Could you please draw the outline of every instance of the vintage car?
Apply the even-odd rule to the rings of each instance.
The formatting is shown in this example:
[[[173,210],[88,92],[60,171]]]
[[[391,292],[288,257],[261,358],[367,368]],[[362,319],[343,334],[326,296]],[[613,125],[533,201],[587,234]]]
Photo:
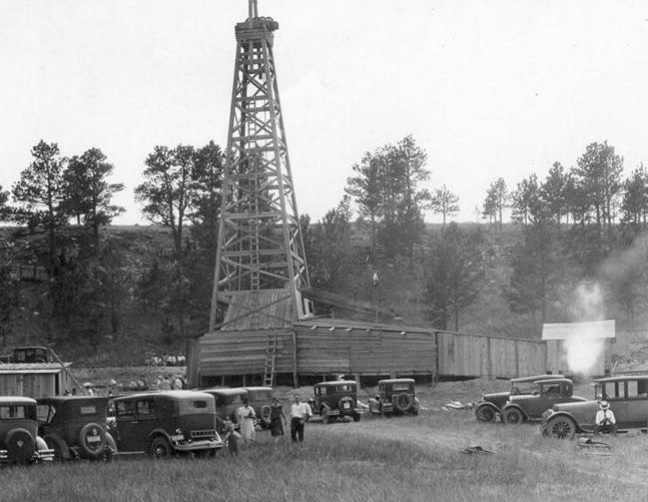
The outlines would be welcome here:
[[[350,417],[356,422],[360,420],[361,416],[358,406],[358,385],[355,381],[338,380],[316,383],[313,388],[314,397],[309,400],[309,404],[314,414],[321,416],[323,423],[326,424],[338,418]]]
[[[270,409],[272,404],[273,394],[273,389],[270,387],[245,387],[247,394],[247,398],[250,406],[254,408],[257,419],[257,427],[264,429],[268,429],[270,426]]]
[[[28,397],[8,396],[1,396],[0,401],[0,464],[12,463],[21,464],[29,463],[50,462],[54,459],[54,451],[48,447],[44,439],[38,435],[37,409],[36,400]]]
[[[515,395],[530,394],[537,389],[533,384],[539,380],[545,380],[555,378],[564,378],[564,375],[550,375],[545,374],[516,378],[510,380],[510,390],[502,392],[490,393],[483,394],[481,398],[475,405],[475,414],[478,421],[485,422],[492,422],[496,421],[498,417],[502,417],[502,409],[511,395]]]
[[[226,421],[237,423],[236,410],[243,405],[243,400],[247,399],[248,391],[244,388],[238,387],[236,388],[216,388],[202,389],[201,391],[213,396],[215,400],[215,414],[216,428],[219,433],[225,432],[226,428]]]
[[[415,380],[408,378],[397,378],[393,379],[380,380],[378,383],[378,394],[373,398],[369,400],[369,410],[375,414],[403,414],[407,413],[417,415],[420,408],[420,404],[418,399],[415,395]]]
[[[519,395],[511,395],[502,410],[502,415],[505,423],[514,424],[542,419],[543,414],[546,410],[559,403],[566,403],[581,402],[586,400],[585,398],[573,395],[573,383],[570,379],[564,378],[539,380],[534,383],[535,389],[531,394]]]
[[[108,398],[93,396],[57,396],[37,399],[37,406],[39,433],[54,452],[55,459],[61,461],[76,459],[103,460],[110,461],[117,450],[115,441],[107,429],[107,416]]]
[[[577,433],[593,433],[595,419],[601,400],[606,400],[615,416],[617,430],[622,431],[633,429],[643,429],[648,427],[648,375],[619,375],[594,380],[595,388],[595,399],[581,402],[557,404],[543,414],[542,430],[544,435],[560,439],[571,438]]]
[[[203,392],[184,390],[172,390],[153,393],[140,393],[114,398],[116,417],[110,431],[114,437],[120,453],[148,453],[154,458],[164,458],[176,454],[187,454],[205,456],[212,455],[223,446],[223,442],[215,428],[215,401],[213,396]]]

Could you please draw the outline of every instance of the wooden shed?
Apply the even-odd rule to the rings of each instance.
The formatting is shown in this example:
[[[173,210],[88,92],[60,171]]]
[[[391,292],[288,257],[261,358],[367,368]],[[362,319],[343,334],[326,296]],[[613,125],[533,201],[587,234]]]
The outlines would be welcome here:
[[[68,368],[70,363],[30,363],[11,363],[7,364],[0,364],[0,395],[11,396],[25,396],[35,398],[55,396],[64,394],[68,384]]]
[[[616,337],[614,320],[588,322],[544,324],[543,328],[542,339],[546,341],[547,347],[547,370],[568,375],[585,374],[592,376],[604,376],[610,367],[611,357],[611,344]]]
[[[393,376],[434,375],[436,371],[436,356],[434,332],[425,328],[397,326],[386,324],[375,324],[336,319],[313,319],[293,323],[296,339],[296,357],[297,373],[301,375],[333,375],[337,373],[343,373],[361,376],[378,376],[389,375]]]

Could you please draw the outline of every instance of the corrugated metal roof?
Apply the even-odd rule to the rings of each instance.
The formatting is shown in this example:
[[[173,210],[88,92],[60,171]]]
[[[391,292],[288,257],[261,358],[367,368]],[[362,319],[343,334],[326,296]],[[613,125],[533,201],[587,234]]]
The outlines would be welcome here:
[[[615,338],[615,320],[606,320],[604,321],[545,324],[543,325],[542,340],[561,340],[584,339],[596,339]]]
[[[0,364],[0,374],[19,373],[26,373],[30,374],[43,373],[58,373],[64,370],[63,369],[60,363],[7,363],[5,364]],[[66,369],[72,363],[63,363]]]

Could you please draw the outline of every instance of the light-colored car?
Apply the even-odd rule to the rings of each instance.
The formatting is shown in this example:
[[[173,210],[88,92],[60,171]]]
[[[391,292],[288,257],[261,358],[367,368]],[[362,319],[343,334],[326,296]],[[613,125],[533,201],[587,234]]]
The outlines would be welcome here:
[[[594,431],[595,419],[601,400],[606,400],[615,416],[617,429],[621,431],[633,429],[642,429],[648,427],[648,375],[618,375],[594,380],[595,388],[595,399],[582,402],[557,404],[543,414],[542,430],[544,435],[560,439],[571,438],[577,433],[590,433]]]

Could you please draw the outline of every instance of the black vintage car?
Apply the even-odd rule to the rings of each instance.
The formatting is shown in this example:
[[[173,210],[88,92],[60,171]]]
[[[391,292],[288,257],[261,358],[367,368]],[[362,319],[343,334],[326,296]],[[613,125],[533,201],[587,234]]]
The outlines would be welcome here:
[[[498,417],[502,417],[502,409],[511,395],[521,395],[530,394],[537,389],[534,384],[537,380],[548,380],[554,378],[564,378],[564,375],[551,375],[544,374],[510,379],[510,391],[483,394],[480,399],[476,404],[475,413],[477,420],[483,422],[495,422]]]
[[[314,414],[318,414],[322,417],[322,421],[326,424],[338,418],[350,417],[356,422],[360,420],[361,416],[358,406],[358,384],[354,381],[337,380],[333,381],[316,383],[313,388],[314,394],[313,398],[309,399],[309,404]]]
[[[54,452],[38,434],[38,429],[36,405],[36,400],[28,397],[16,396],[0,396],[0,464],[18,464],[50,462],[54,459]]]
[[[585,398],[573,395],[573,382],[567,378],[555,379],[539,380],[534,383],[535,389],[531,394],[517,395],[511,395],[502,410],[503,417],[505,422],[511,424],[518,424],[524,422],[541,420],[544,412],[559,403],[569,403],[586,401]]]
[[[114,398],[115,419],[110,432],[114,435],[119,453],[148,453],[154,458],[165,458],[175,454],[185,454],[206,456],[211,455],[223,447],[223,442],[215,428],[216,413],[214,396],[203,392],[184,390],[172,390],[153,393],[140,393]]]
[[[107,429],[107,416],[108,398],[93,396],[60,396],[56,397],[38,398],[37,403],[39,433],[44,439],[49,447],[54,450],[56,460],[62,461],[75,459],[104,460],[111,460],[117,449],[115,441]]]
[[[394,379],[387,379],[378,381],[378,393],[374,398],[369,400],[369,408],[372,413],[377,414],[408,414],[417,415],[420,408],[420,404],[418,399],[415,394],[415,383],[414,379],[408,378],[398,378]]]

